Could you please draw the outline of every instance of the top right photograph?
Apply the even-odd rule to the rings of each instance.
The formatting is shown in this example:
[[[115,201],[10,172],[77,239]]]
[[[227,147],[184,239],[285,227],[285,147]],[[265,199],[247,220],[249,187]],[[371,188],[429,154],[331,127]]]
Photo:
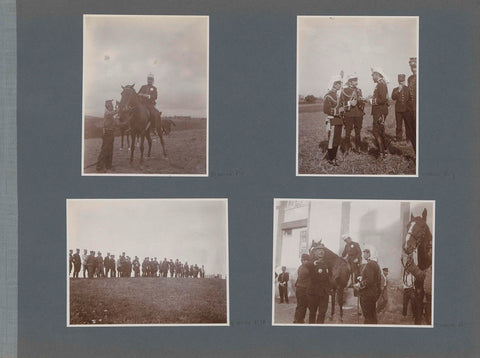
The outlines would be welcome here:
[[[301,176],[418,176],[418,109],[419,17],[339,16],[297,16],[297,146],[296,175]]]

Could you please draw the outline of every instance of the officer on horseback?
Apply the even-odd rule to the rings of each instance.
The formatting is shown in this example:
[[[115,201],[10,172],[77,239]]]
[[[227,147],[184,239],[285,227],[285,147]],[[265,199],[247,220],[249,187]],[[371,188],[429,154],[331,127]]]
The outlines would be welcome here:
[[[352,241],[350,235],[346,234],[342,236],[342,237],[345,242],[345,246],[342,253],[342,257],[346,257],[346,259],[350,266],[351,274],[351,288],[356,281],[356,277],[359,275],[360,269],[360,265],[362,261],[362,252],[360,246],[357,242]]]
[[[150,118],[150,126],[152,129],[155,128],[155,119],[157,115],[157,111],[155,107],[156,101],[158,96],[157,92],[157,88],[153,85],[154,81],[154,75],[150,73],[147,77],[147,84],[142,86],[139,91],[138,94],[141,100],[146,106],[149,112]]]

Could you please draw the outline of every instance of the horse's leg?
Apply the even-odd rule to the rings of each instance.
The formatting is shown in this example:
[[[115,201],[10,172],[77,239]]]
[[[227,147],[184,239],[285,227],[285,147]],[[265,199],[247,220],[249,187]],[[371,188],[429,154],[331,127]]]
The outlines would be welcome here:
[[[120,129],[121,137],[121,148],[119,149],[123,149],[124,139],[124,129]]]
[[[336,291],[334,290],[332,290],[331,297],[331,309],[330,320],[334,320],[333,319],[335,312],[336,293]]]
[[[149,131],[147,131],[146,136],[148,144],[148,157],[151,157],[152,139]]]
[[[135,133],[133,132],[131,133],[132,137],[131,148],[130,147],[131,152],[130,157],[130,163],[134,162],[133,161],[133,159],[135,144]]]
[[[164,157],[167,157],[166,148],[165,150],[165,145],[163,137],[162,129],[160,127],[160,131],[157,127],[157,133],[160,139],[160,140],[162,147]]]
[[[343,298],[344,290],[341,286],[338,290],[338,301],[340,313],[340,321],[343,322]]]
[[[140,146],[141,156],[140,163],[143,163],[144,150],[144,146],[145,134],[143,134],[145,133],[141,134],[140,139]]]

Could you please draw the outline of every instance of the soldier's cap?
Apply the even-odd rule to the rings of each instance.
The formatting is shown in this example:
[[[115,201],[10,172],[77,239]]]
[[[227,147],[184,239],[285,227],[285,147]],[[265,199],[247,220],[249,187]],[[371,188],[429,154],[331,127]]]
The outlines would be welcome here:
[[[113,107],[113,100],[106,100],[105,102],[105,106],[110,105],[108,104],[112,104]]]
[[[350,235],[348,234],[343,234],[342,237],[343,241],[346,241],[347,239],[351,239]]]
[[[102,252],[98,251],[98,254],[101,255],[101,253]]]
[[[409,60],[409,64],[410,66],[418,64],[417,63],[417,58],[415,57],[411,57]]]
[[[282,270],[285,269],[286,271],[286,266],[282,266]]]
[[[147,77],[147,79],[154,79],[154,75],[151,73],[149,73]]]
[[[404,82],[406,77],[405,74],[398,74],[398,82]]]
[[[347,81],[353,80],[356,79],[358,80],[358,76],[355,72],[347,76]]]
[[[310,258],[311,257],[307,254],[302,254],[301,256],[301,260],[309,260]]]
[[[382,269],[383,271],[387,272],[390,270],[386,267]]]
[[[366,248],[362,251],[365,252],[369,252],[370,254],[370,249],[368,248]]]

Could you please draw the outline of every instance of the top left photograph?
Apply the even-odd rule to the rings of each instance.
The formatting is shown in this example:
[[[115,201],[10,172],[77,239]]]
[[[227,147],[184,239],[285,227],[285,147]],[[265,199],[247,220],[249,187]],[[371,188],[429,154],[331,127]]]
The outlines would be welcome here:
[[[83,15],[83,53],[82,176],[208,176],[208,110],[209,16],[118,15]]]

